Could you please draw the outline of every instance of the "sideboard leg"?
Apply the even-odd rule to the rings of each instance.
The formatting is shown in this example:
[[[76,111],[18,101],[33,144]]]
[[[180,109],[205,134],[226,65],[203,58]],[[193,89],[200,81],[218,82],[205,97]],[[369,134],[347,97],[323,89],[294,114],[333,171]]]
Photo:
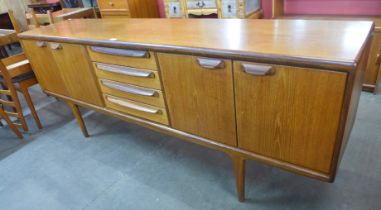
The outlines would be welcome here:
[[[85,137],[89,137],[89,135],[85,124],[81,114],[77,105],[72,103],[68,102],[69,105],[79,125],[83,134]]]
[[[234,170],[236,181],[236,186],[237,190],[238,198],[240,202],[244,202],[245,198],[245,160],[243,157],[235,156],[231,156],[232,158]]]

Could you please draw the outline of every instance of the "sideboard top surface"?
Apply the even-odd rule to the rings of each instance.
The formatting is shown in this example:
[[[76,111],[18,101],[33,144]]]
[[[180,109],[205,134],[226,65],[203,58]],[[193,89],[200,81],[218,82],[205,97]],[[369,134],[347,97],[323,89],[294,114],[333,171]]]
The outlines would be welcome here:
[[[362,50],[373,29],[374,25],[371,21],[337,21],[315,20],[253,20],[231,19],[75,19],[36,29],[19,34],[20,39],[32,39],[50,41],[59,41],[71,43],[88,44],[113,47],[128,47],[163,51],[193,53],[202,54],[206,56],[212,55],[261,61],[273,61],[277,63],[301,63],[312,67],[321,65],[338,67],[348,70],[352,69],[357,63]]]

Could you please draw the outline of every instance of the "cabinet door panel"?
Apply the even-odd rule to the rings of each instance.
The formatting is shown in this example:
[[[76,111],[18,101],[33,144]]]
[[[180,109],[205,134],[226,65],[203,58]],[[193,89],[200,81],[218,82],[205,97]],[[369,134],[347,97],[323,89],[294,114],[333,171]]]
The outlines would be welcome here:
[[[69,95],[69,97],[83,101],[94,105],[103,106],[103,100],[102,102],[100,91],[96,79],[95,74],[92,68],[86,48],[84,46],[72,44],[64,44],[50,43],[50,47],[55,45],[56,49],[52,49],[52,53],[55,61],[59,69]]]
[[[210,69],[201,67],[198,63],[197,57],[184,55],[162,54],[158,54],[158,56],[165,94],[167,102],[171,124],[173,128],[226,144],[236,146],[236,132],[234,106],[232,69],[232,62],[229,60],[224,60],[224,67],[217,69]],[[217,63],[211,62],[210,65],[214,65]],[[209,65],[206,60],[204,65]]]
[[[46,42],[42,42],[27,40],[23,40],[22,43],[25,52],[32,66],[36,76],[42,89],[63,95],[68,95],[65,87],[64,82],[60,74],[60,72],[55,62],[51,51]]]
[[[243,62],[234,62],[234,71],[237,117],[238,146],[243,149],[272,158],[329,174],[341,112],[347,75],[341,72],[323,71],[312,69],[296,68],[284,66],[264,66],[260,64],[254,64],[252,69],[248,68],[245,73]],[[268,75],[259,76],[268,70]]]

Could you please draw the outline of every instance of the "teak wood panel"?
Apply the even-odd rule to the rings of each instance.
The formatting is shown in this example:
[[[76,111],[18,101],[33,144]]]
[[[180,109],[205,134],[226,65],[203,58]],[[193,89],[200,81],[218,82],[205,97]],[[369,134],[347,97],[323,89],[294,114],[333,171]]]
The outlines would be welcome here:
[[[197,57],[193,56],[158,53],[158,57],[168,109],[171,124],[173,128],[206,138],[232,146],[236,146],[236,131],[234,106],[233,85],[232,64],[232,60],[224,60],[225,66],[221,69],[209,69],[201,67],[197,62]]]
[[[62,43],[60,48],[51,51],[57,66],[64,81],[67,90],[70,97],[92,104],[100,106],[103,106],[103,102],[97,82],[96,77],[87,53],[86,47],[80,45],[72,44],[64,44]],[[49,43],[52,44],[58,44],[56,43]]]
[[[60,72],[52,54],[51,50],[46,42],[42,47],[37,46],[37,41],[27,40],[22,41],[23,48],[33,68],[35,74],[39,82],[39,83],[43,90],[47,90],[53,92],[67,96],[69,95],[67,91],[63,80],[61,76]]]
[[[97,63],[93,63],[94,68],[98,77],[99,78],[103,79],[107,79],[127,84],[137,85],[138,86],[152,88],[159,90],[163,88],[161,86],[160,75],[158,71],[153,71],[146,69],[140,69],[147,72],[149,72],[153,75],[149,77],[140,77],[132,76],[124,74],[111,72],[102,70],[97,67]]]
[[[366,71],[364,80],[364,84],[373,86],[377,86],[377,81],[379,74],[380,70],[381,56],[381,32],[374,32],[373,34],[371,47],[369,57],[368,63]]]
[[[132,115],[141,118],[167,125],[169,125],[168,117],[166,109],[164,108],[153,106],[138,102],[122,98],[109,95],[104,95],[105,103],[106,103],[106,107],[114,110]],[[149,109],[149,111],[145,111],[145,109]]]
[[[245,73],[242,69],[241,62],[236,61],[234,66],[235,92],[237,115],[238,144],[239,148],[321,172],[329,174],[339,125],[347,76],[347,73],[290,67],[286,66],[273,66],[275,73],[267,76],[256,76]]]
[[[157,0],[128,0],[130,9],[131,17],[142,18],[156,18],[160,17],[159,12],[158,6],[157,4]]]
[[[149,52],[149,57],[147,58],[141,58],[122,56],[106,54],[93,51],[89,46],[88,50],[91,60],[94,61],[109,64],[113,64],[125,66],[129,67],[140,68],[144,69],[157,70],[157,66],[156,61],[152,52]]]
[[[112,95],[129,99],[135,101],[144,103],[160,107],[165,107],[163,92],[159,90],[146,88],[144,87],[136,86],[128,84],[125,84],[117,82],[112,82],[119,85],[126,86],[131,88],[147,90],[155,93],[153,95],[149,95],[135,94],[127,91],[119,90],[115,88],[108,86],[107,87],[107,82],[110,83],[110,81],[108,80],[100,79],[99,81],[102,92],[104,94]],[[106,85],[104,84],[106,81]]]
[[[75,19],[71,21],[64,21],[42,29],[37,29],[18,34],[21,39],[62,40],[73,43],[114,47],[147,49],[170,53],[177,52],[214,57],[218,56],[239,59],[266,62],[307,67],[323,67],[328,69],[352,71],[360,52],[372,29],[372,21],[333,21],[311,20],[257,20],[235,19],[116,19],[109,20],[95,19]],[[110,41],[114,37],[118,41]],[[355,31],[356,37],[352,36]]]

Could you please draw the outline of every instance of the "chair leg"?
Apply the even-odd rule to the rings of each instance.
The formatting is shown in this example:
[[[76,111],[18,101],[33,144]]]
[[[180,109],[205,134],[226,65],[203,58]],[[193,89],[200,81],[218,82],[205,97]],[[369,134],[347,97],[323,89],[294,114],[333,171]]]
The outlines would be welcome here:
[[[4,111],[4,110],[0,108],[0,115],[7,123],[14,133],[15,133],[18,138],[23,139],[23,136],[16,126],[13,124],[7,115]]]
[[[83,134],[85,137],[89,137],[89,135],[85,124],[81,114],[77,105],[70,102],[68,102],[69,105],[79,125]]]
[[[21,124],[24,131],[28,131],[29,130],[25,118],[23,114],[22,108],[18,97],[16,92],[15,95],[12,95],[13,100],[15,103],[15,107],[18,114],[18,118],[20,119]]]
[[[245,198],[245,158],[233,155],[231,156],[233,163],[234,170],[236,181],[236,186],[237,190],[238,198],[240,202],[244,202]]]
[[[8,87],[4,84],[0,82],[0,89],[6,90],[7,88]],[[7,95],[5,96],[8,101],[12,101],[12,97],[9,95]],[[13,112],[17,112],[16,108],[15,107],[11,107],[11,108]]]
[[[27,104],[28,105],[32,115],[36,123],[38,128],[40,129],[44,128],[43,127],[36,111],[32,100],[29,93],[28,89],[29,88],[21,84],[20,85],[20,90],[26,100]]]

